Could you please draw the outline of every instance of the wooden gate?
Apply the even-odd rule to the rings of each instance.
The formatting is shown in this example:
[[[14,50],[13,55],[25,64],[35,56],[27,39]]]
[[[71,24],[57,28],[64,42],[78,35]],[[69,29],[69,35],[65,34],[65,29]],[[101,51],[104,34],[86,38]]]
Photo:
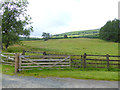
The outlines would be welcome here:
[[[47,68],[51,69],[56,68],[57,69],[61,69],[65,68],[70,67],[70,56],[63,56],[49,55],[39,56],[35,56],[31,55],[33,56],[19,55],[21,56],[17,55],[16,56],[15,62],[19,64],[17,64],[15,65],[16,71],[14,72],[17,72],[23,70],[27,70],[40,69]]]
[[[14,62],[15,54],[16,53],[4,53],[0,54],[1,59],[1,63],[5,65],[11,65],[11,66],[15,65],[15,60]]]

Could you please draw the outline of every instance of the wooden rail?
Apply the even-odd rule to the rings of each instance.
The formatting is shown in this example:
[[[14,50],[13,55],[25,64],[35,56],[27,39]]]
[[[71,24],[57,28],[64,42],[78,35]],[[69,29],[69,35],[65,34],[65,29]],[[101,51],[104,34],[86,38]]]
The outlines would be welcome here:
[[[36,53],[46,55],[46,52],[39,52],[27,51],[23,50],[22,55],[25,55],[25,53]]]
[[[22,70],[34,68],[39,68],[37,69],[42,68],[46,68],[44,67],[50,68],[54,68],[52,67],[57,68],[55,67],[59,68],[57,67],[61,68],[70,67],[70,62],[69,64],[70,59],[70,56],[66,56],[52,55],[42,55],[44,56],[38,55],[21,55],[20,54],[19,59],[21,59],[21,64],[18,64],[21,66],[17,66],[16,64],[16,68],[19,70]],[[16,61],[16,63],[20,63],[18,62]],[[36,58],[38,59],[35,59]]]
[[[32,71],[32,68],[42,68],[47,67],[51,69],[53,67],[57,67],[58,69],[58,67],[62,68],[66,67],[73,68],[92,68],[90,67],[99,68],[107,68],[109,70],[111,68],[119,68],[119,62],[120,62],[119,58],[120,56],[108,55],[110,54],[102,55],[89,55],[85,53],[83,54],[85,55],[69,55],[71,56],[65,55],[47,55],[49,54],[43,55],[23,55],[23,52],[22,55],[18,53],[19,54],[11,53],[3,53],[1,54],[2,58],[2,63],[8,65],[14,65],[15,67],[15,73],[19,72],[21,70],[27,70],[31,69]],[[9,56],[12,54],[13,54],[13,56]],[[34,53],[36,52],[31,52]],[[37,53],[39,53],[38,51]],[[73,57],[74,56],[76,57]]]
[[[0,55],[1,57],[1,63],[5,65],[11,65],[11,66],[15,65],[15,53],[3,53]],[[12,55],[14,56],[9,56]]]
[[[97,68],[107,68],[108,70],[112,67],[113,68],[112,66],[116,66],[116,64],[119,69],[118,65],[119,66],[120,65],[120,63],[119,65],[120,60],[114,60],[109,58],[111,57],[115,57],[119,59],[118,57],[120,57],[120,56],[115,56],[107,54],[105,55],[87,55],[85,52],[83,56],[82,54],[80,59],[76,59],[74,57],[72,60],[72,67],[78,68],[77,67],[79,68],[81,66],[83,68],[88,68],[92,67]],[[95,59],[91,59],[90,57],[99,57],[99,58]],[[104,57],[104,59],[99,59],[101,57]],[[103,67],[98,67],[98,65],[101,66],[105,66]]]

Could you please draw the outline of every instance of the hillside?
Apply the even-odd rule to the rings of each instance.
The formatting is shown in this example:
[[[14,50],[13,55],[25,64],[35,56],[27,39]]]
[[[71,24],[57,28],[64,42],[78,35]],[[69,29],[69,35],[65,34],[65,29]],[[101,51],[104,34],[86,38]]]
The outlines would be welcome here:
[[[53,35],[53,38],[57,38],[64,37],[65,34],[70,38],[78,38],[82,37],[91,38],[98,38],[99,36],[99,29],[93,29],[95,30],[90,30],[78,31],[66,32],[67,33],[58,34]]]
[[[37,52],[41,51],[39,52],[45,51],[50,54],[63,54],[68,55],[66,54],[71,55],[80,55],[85,53],[89,54],[102,55],[108,54],[113,55],[118,55],[118,43],[110,42],[105,41],[100,39],[96,39],[82,38],[70,38],[66,39],[51,39],[47,41],[40,40],[34,41],[36,40],[30,41],[22,41],[23,44],[34,49],[34,50],[31,51],[39,51]],[[28,49],[30,48],[25,48]],[[22,48],[21,50],[23,50]]]
[[[63,39],[65,34],[66,35],[67,35],[68,38],[99,38],[99,29],[93,29],[95,30],[91,30],[77,31],[67,32],[59,34],[57,34],[53,35],[51,39]],[[30,38],[23,37],[18,38],[22,41],[27,40],[42,40],[42,38],[38,38],[28,37]]]

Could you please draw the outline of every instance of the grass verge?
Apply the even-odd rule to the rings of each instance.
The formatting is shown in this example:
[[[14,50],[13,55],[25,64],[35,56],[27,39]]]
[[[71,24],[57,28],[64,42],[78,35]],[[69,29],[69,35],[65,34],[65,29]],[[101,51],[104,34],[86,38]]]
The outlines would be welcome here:
[[[37,78],[42,77],[56,77],[67,78],[82,79],[86,79],[101,80],[105,80],[114,81],[118,81],[118,72],[116,71],[101,71],[89,70],[83,71],[79,69],[70,69],[58,70],[54,69],[48,70],[49,69],[44,69],[42,70],[31,70],[23,71],[19,73],[16,74],[19,76],[30,76],[39,77]],[[14,66],[2,65],[2,73],[5,74],[11,75],[15,75],[14,70]]]

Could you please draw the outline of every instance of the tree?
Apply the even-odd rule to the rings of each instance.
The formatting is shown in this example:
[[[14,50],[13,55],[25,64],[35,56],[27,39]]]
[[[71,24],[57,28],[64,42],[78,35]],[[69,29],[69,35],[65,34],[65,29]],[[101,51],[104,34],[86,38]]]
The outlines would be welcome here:
[[[47,33],[43,32],[42,36],[44,40],[45,41],[46,41],[51,37],[50,33]]]
[[[65,33],[64,38],[68,38],[66,34]]]
[[[27,1],[23,2],[19,2],[18,0],[10,0],[7,2],[2,2],[2,9],[1,7],[2,15],[2,42],[5,46],[6,50],[8,47],[8,46],[16,43],[19,42],[19,36],[21,35],[25,36],[29,36],[31,34],[29,33],[33,31],[33,27],[31,26],[32,22],[31,23],[31,18],[28,14],[27,16],[26,10],[27,12],[26,7],[27,7],[29,3]]]
[[[104,40],[116,42],[120,42],[120,26],[119,28],[120,24],[120,20],[116,19],[115,19],[111,21],[109,21],[102,27],[101,27],[100,31],[99,35],[100,33],[100,38]]]
[[[2,29],[1,25],[2,23],[2,16],[0,14],[0,54],[1,52],[2,47],[3,49],[2,44],[2,31],[1,33]]]

